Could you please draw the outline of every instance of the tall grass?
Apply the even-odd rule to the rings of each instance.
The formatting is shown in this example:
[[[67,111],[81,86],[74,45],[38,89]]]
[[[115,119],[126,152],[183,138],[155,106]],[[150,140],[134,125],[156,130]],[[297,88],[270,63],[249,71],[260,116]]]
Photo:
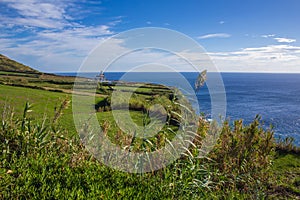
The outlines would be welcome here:
[[[0,134],[1,167],[0,172],[0,199],[59,199],[63,198],[72,199],[193,199],[207,198],[212,199],[222,199],[233,198],[252,199],[265,197],[270,174],[268,170],[272,162],[275,146],[272,130],[263,130],[258,117],[249,125],[243,125],[242,121],[236,121],[232,128],[228,122],[224,123],[220,139],[210,154],[205,158],[197,156],[201,147],[203,139],[207,134],[210,124],[200,119],[197,134],[187,153],[181,155],[180,159],[162,169],[144,174],[130,174],[117,171],[103,165],[88,154],[78,137],[66,138],[62,135],[68,135],[57,123],[60,119],[62,111],[68,104],[67,99],[57,109],[53,119],[46,119],[41,123],[33,122],[28,116],[28,112],[33,112],[29,103],[25,104],[23,116],[14,116],[13,110],[7,105],[2,114]],[[139,151],[143,150],[153,151],[162,147],[171,139],[163,130],[157,136],[149,139],[150,143],[127,135],[121,131],[117,131],[114,136],[115,142],[119,145],[127,146],[128,151]],[[101,125],[106,133],[111,129],[111,122],[107,121]],[[145,143],[150,148],[145,148]],[[148,118],[145,118],[145,126]]]

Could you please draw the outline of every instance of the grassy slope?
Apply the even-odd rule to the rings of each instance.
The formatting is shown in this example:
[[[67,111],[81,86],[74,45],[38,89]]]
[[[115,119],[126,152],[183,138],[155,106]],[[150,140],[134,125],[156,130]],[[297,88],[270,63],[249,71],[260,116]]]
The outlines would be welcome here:
[[[74,77],[62,76],[58,76],[54,74],[44,73],[38,71],[27,66],[23,64],[13,60],[1,54],[0,55],[0,82],[1,84],[18,86],[36,88],[48,90],[57,90],[62,91],[67,93],[71,93],[74,81]]]
[[[0,71],[4,71],[19,72],[33,72],[38,73],[38,71],[31,68],[27,66],[13,60],[12,60],[5,56],[1,54],[0,55]]]

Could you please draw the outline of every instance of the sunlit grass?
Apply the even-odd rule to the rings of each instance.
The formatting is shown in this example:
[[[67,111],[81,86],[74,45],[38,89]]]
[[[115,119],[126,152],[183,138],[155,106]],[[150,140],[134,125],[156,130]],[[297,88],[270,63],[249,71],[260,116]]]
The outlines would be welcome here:
[[[130,174],[114,170],[100,163],[88,153],[80,141],[73,124],[71,101],[68,106],[61,106],[65,100],[71,100],[69,95],[61,93],[0,85],[1,116],[0,139],[0,199],[60,199],[64,198],[75,199],[197,199],[239,199],[286,198],[296,199],[299,194],[299,178],[300,160],[299,155],[289,153],[288,149],[296,149],[288,145],[281,144],[281,149],[288,150],[284,153],[275,154],[275,144],[273,140],[272,131],[262,129],[259,118],[249,125],[245,125],[240,121],[236,121],[233,126],[226,122],[223,126],[222,136],[211,153],[205,157],[199,158],[196,149],[201,147],[201,141],[207,133],[209,123],[204,120],[199,121],[198,137],[190,148],[190,154],[185,154],[179,159],[165,168],[145,174]],[[138,151],[141,146],[139,142],[126,137],[126,133],[120,132],[119,128],[114,121],[111,111],[96,112],[101,127],[108,131],[110,139],[120,146],[125,145],[135,146],[134,150]],[[140,126],[148,124],[147,112],[140,110],[131,110],[130,115],[133,121]],[[154,150],[164,145],[167,137],[161,137],[159,142],[155,143],[153,139]],[[170,99],[162,99],[157,101],[168,103]],[[95,100],[95,104],[104,99],[100,98]],[[175,131],[177,126],[172,126]]]

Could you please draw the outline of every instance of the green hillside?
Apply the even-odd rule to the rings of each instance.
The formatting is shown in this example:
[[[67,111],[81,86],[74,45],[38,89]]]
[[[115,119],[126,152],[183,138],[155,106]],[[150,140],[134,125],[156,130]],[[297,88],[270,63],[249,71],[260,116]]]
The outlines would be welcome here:
[[[1,54],[0,55],[0,71],[20,72],[27,72],[34,73],[38,73],[38,71],[31,68],[18,62],[11,59]]]

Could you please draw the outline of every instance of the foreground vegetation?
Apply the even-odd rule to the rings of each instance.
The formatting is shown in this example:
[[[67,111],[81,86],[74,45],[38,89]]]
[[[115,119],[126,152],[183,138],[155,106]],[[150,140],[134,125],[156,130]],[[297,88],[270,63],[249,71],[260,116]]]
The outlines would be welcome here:
[[[233,123],[225,122],[222,127],[221,135],[214,149],[205,157],[199,157],[199,150],[211,124],[200,118],[198,123],[199,129],[195,132],[196,137],[191,146],[176,162],[160,170],[142,174],[130,174],[114,170],[100,163],[87,152],[80,139],[74,125],[72,112],[71,95],[74,81],[74,77],[64,77],[40,72],[6,57],[0,54],[0,111],[1,115],[0,138],[0,199],[266,199],[300,199],[300,148],[294,146],[291,138],[279,141],[275,141],[272,130],[263,130],[259,116],[249,125],[244,125],[242,121],[237,121]],[[180,112],[174,93],[164,86],[148,84],[144,85],[123,83],[119,85],[113,84],[100,84],[95,99],[95,108],[99,122],[109,139],[116,144],[131,151],[150,151],[163,147],[166,142],[178,128],[176,121],[180,120]],[[111,109],[111,102],[110,95],[113,90],[120,90],[124,92],[132,92],[134,87],[139,87],[130,100],[130,116],[137,125],[144,126],[150,124],[149,115],[153,104],[161,104],[168,113],[167,124],[156,137],[152,137],[149,141],[138,140],[120,130],[115,121]],[[81,91],[75,95],[88,95],[89,90],[84,83]],[[119,98],[117,107],[122,107],[123,98]]]
[[[197,157],[197,151],[192,151],[201,147],[201,139],[207,132],[209,125],[204,119],[199,121],[198,139],[190,149],[191,154],[185,154],[174,163],[161,170],[143,174],[130,174],[114,170],[98,162],[87,152],[78,137],[72,123],[71,105],[68,94],[25,88],[0,85],[1,95],[1,100],[0,157],[0,199],[122,199],[197,199],[201,198],[212,199],[250,199],[265,198],[284,199],[288,198],[293,199],[299,198],[300,194],[300,161],[299,150],[293,146],[290,140],[283,141],[279,144],[275,142],[272,131],[262,129],[260,119],[256,118],[250,125],[244,125],[242,121],[236,121],[232,126],[226,121],[223,126],[221,137],[212,152],[206,157]],[[111,134],[115,133],[111,113],[108,108],[106,111],[100,109],[98,114],[100,122],[110,128]],[[137,123],[143,124],[143,113],[137,109],[130,114]],[[99,97],[95,103],[105,100]],[[33,102],[33,107],[28,103],[26,101]],[[121,141],[127,138],[119,137]],[[105,120],[101,121],[105,115]]]

